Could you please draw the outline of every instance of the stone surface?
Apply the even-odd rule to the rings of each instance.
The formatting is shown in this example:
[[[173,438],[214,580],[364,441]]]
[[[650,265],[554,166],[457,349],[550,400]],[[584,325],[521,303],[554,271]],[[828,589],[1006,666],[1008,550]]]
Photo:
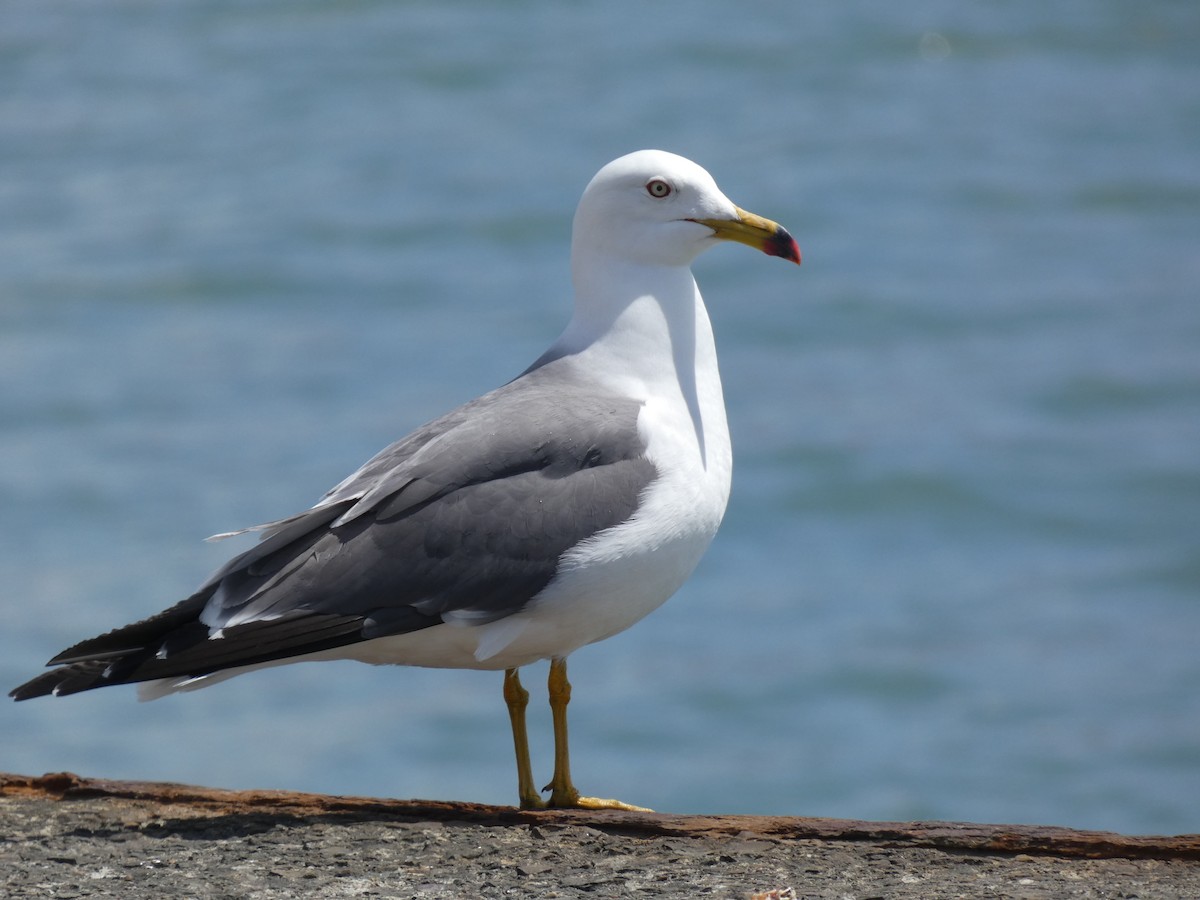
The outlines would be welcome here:
[[[0,893],[5,897],[237,898],[348,897],[490,898],[497,897],[597,898],[635,895],[791,900],[795,898],[1098,898],[1200,898],[1200,836],[1136,837],[1061,829],[934,823],[875,823],[782,817],[702,816],[576,811],[529,811],[467,804],[349,798],[281,792],[230,792],[178,785],[104,782],[61,773],[40,778],[0,774]]]

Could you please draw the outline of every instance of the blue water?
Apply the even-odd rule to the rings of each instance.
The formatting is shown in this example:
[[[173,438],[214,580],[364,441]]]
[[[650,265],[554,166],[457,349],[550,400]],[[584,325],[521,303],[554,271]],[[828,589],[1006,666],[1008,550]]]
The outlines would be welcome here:
[[[199,538],[300,510],[390,439],[519,372],[557,333],[567,316],[569,219],[584,183],[609,158],[648,145],[677,151],[705,164],[736,203],[787,224],[806,254],[800,270],[730,245],[696,266],[718,333],[736,451],[735,490],[724,529],[695,577],[665,608],[630,631],[572,657],[574,770],[581,788],[666,810],[1049,823],[1137,832],[1200,832],[1200,43],[1200,6],[1175,2],[845,3],[537,3],[65,2],[11,0],[0,9],[0,642],[0,683],[14,687],[63,646],[173,604],[237,548]],[[514,802],[515,780],[499,675],[326,664],[283,668],[146,705],[128,688],[0,707],[0,768],[249,787]],[[533,670],[535,767],[549,777],[551,743],[538,670]]]

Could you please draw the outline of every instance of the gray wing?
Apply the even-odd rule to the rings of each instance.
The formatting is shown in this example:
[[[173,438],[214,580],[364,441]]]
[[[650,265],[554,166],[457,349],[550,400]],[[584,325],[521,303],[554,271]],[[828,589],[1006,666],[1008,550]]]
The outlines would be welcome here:
[[[454,616],[482,623],[518,612],[553,579],[561,555],[584,539],[629,519],[656,472],[636,429],[640,404],[573,380],[564,364],[551,365],[530,371],[513,382],[430,423],[380,453],[308,511],[268,526],[260,544],[231,560],[188,599],[154,617],[76,645],[50,661],[61,667],[12,692],[19,699],[54,691],[61,694],[109,684],[198,675],[300,655],[373,638],[418,630]]]

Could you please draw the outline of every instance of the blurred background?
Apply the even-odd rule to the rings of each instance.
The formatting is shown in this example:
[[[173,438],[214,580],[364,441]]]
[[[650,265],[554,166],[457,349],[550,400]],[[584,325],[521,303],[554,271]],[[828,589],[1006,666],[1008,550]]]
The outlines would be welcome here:
[[[569,312],[568,232],[578,194],[605,161],[642,146],[670,149],[704,164],[735,203],[786,224],[805,251],[801,269],[728,245],[695,266],[717,330],[736,452],[734,493],[723,530],[694,579],[659,612],[621,636],[573,655],[573,759],[580,788],[669,811],[1054,824],[1145,833],[1200,831],[1200,7],[1171,0],[1001,3],[591,2],[60,2],[9,0],[0,9],[0,621],[0,683],[9,690],[66,645],[152,613],[183,597],[239,546],[199,539],[299,511],[395,437],[519,373],[558,334]],[[0,707],[0,770],[388,796],[515,803],[515,773],[499,674],[373,668],[349,663],[285,667],[144,705],[131,687]],[[536,771],[549,779],[551,745],[541,666],[528,670]]]

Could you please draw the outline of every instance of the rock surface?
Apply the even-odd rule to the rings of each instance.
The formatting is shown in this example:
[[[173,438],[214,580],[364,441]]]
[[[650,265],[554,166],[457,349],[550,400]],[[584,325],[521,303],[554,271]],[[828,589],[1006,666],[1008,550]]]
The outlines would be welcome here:
[[[1154,838],[1052,828],[929,823],[872,823],[825,819],[572,811],[530,811],[456,803],[381,800],[276,792],[231,792],[177,785],[97,781],[65,773],[40,777],[0,774],[0,894],[9,898],[242,898],[329,897],[491,898],[496,897],[594,898],[634,896],[749,898],[860,898],[1200,898],[1200,835]]]

